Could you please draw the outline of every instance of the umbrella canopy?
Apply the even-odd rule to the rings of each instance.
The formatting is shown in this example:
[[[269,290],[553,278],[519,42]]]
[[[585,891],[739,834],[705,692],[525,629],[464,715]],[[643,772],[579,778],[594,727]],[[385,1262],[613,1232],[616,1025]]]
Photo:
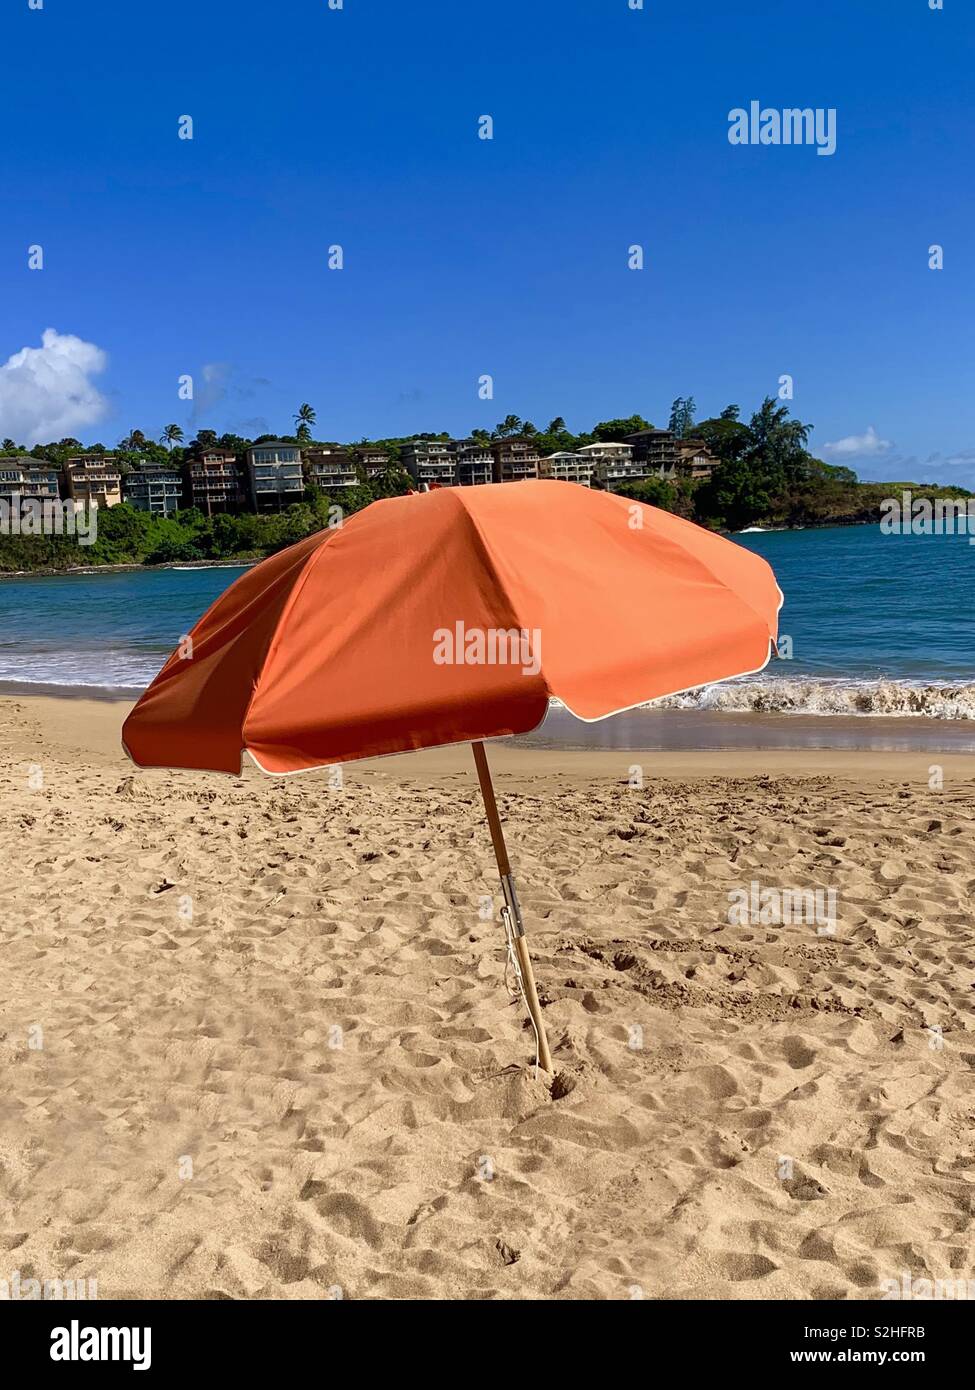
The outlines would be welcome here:
[[[270,558],[239,578],[209,609],[159,673],[124,723],[123,742],[135,763],[239,772],[244,749],[267,773],[288,773],[347,760],[526,732],[540,725],[553,695],[582,720],[594,720],[668,694],[762,668],[775,638],[781,595],[768,563],[750,551],[667,512],[573,484],[545,480],[447,489],[381,501]]]
[[[501,881],[508,954],[535,1029],[538,1062],[549,1072],[552,1062],[483,740],[533,730],[555,696],[581,719],[595,720],[662,696],[762,668],[776,636],[781,594],[767,562],[741,547],[661,510],[572,484],[547,480],[447,489],[377,502],[343,522],[267,559],[229,586],[181,643],[125,720],[122,742],[135,763],[239,773],[245,749],[265,772],[287,774],[344,761],[471,740]]]

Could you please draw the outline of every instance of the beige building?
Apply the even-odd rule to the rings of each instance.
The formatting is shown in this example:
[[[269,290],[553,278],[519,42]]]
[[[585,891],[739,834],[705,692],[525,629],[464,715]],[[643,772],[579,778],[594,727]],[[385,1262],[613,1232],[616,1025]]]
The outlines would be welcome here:
[[[580,446],[577,452],[595,463],[600,464],[605,462],[624,463],[631,460],[633,455],[633,446],[627,443],[612,441],[599,441],[586,445]]]
[[[112,455],[82,455],[68,458],[63,469],[64,495],[79,504],[89,505],[93,503],[100,507],[109,507],[120,504],[122,500],[120,468]]]
[[[183,465],[184,497],[188,506],[196,507],[207,516],[238,512],[244,504],[245,498],[241,475],[234,453],[217,447],[201,447],[195,455]]]
[[[491,441],[490,448],[493,460],[493,482],[506,482],[538,478],[540,461],[536,446],[530,439],[520,438],[508,438],[500,440]]]
[[[719,461],[701,440],[690,438],[679,441],[680,462],[678,466],[680,471],[694,479],[709,478]]]
[[[633,467],[633,449],[630,444],[614,441],[600,441],[587,445],[580,446],[577,452],[582,457],[590,461],[593,467],[593,475],[602,487],[612,491],[614,484],[632,478],[646,476]]]
[[[595,461],[581,452],[560,451],[541,458],[539,469],[541,477],[573,482],[590,488],[592,478],[597,469]]]

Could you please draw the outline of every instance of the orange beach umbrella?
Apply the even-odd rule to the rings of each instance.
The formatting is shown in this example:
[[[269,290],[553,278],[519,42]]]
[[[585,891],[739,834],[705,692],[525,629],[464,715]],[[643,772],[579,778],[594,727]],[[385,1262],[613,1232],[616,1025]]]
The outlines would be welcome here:
[[[239,772],[245,750],[266,773],[288,774],[350,760],[471,741],[502,883],[507,942],[537,1035],[540,1064],[551,1071],[551,1061],[482,740],[534,730],[555,696],[576,716],[590,722],[659,697],[763,668],[776,635],[781,595],[768,563],[750,551],[667,512],[573,484],[545,480],[444,489],[381,501],[267,559],[239,578],[219,597],[165,664],[125,721],[122,742],[135,764]]]

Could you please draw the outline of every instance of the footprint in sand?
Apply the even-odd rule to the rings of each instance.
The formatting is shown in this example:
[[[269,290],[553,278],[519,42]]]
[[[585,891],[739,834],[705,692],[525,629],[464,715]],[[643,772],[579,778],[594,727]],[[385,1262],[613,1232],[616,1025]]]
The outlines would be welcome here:
[[[808,1046],[802,1038],[797,1036],[786,1037],[783,1043],[783,1053],[790,1068],[798,1070],[810,1066],[816,1058],[816,1052]]]

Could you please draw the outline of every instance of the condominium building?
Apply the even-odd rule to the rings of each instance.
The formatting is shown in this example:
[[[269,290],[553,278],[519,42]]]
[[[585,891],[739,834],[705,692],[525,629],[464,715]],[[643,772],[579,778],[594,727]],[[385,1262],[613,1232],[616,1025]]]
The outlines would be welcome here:
[[[96,505],[100,507],[109,507],[120,504],[122,500],[121,483],[121,469],[112,455],[82,455],[69,457],[66,461],[62,474],[64,496],[73,500],[79,505]]]
[[[559,451],[541,459],[539,467],[541,477],[572,482],[589,487],[596,468],[594,460],[581,452]]]
[[[610,489],[613,482],[628,476],[632,468],[632,446],[626,443],[613,441],[598,441],[591,444],[580,446],[576,452],[590,463],[593,470],[591,478],[595,478],[600,486]]]
[[[453,486],[457,483],[455,450],[453,441],[415,439],[401,446],[401,462],[417,484],[436,484],[440,486]]]
[[[501,440],[491,441],[490,448],[493,460],[493,482],[505,482],[539,478],[539,457],[536,446],[530,439],[520,438],[507,438]]]
[[[179,509],[182,496],[182,485],[179,471],[175,465],[159,464],[147,461],[126,474],[122,483],[124,500],[138,510],[162,516],[170,515]]]
[[[185,505],[197,508],[207,516],[239,512],[246,501],[242,477],[233,452],[216,447],[202,447],[183,465],[182,474],[184,487],[183,494]]]
[[[295,444],[277,440],[271,440],[254,444],[246,450],[246,466],[253,505],[257,512],[279,511],[286,506],[302,500],[304,489],[300,448]]]
[[[35,497],[44,500],[57,500],[59,496],[59,482],[57,469],[48,463],[25,455],[0,457],[0,499],[13,506],[15,498]]]
[[[361,481],[356,458],[348,448],[324,446],[303,450],[305,474],[309,481],[326,493],[358,486]]]
[[[600,465],[606,463],[624,463],[630,461],[633,456],[633,446],[629,443],[613,441],[597,441],[591,444],[579,446],[577,452]]]
[[[352,451],[356,461],[367,481],[380,476],[386,472],[390,464],[390,458],[388,452],[380,446],[362,445],[355,445]]]
[[[472,439],[453,441],[457,484],[463,486],[482,485],[493,482],[493,457],[488,444]]]
[[[679,440],[680,458],[679,469],[692,479],[709,478],[720,461],[717,457],[713,455],[703,441],[691,438]]]
[[[620,480],[631,481],[653,477],[672,480],[678,477],[700,478],[709,476],[718,462],[701,440],[677,438],[671,431],[650,429],[627,436],[625,442],[633,447],[632,466],[629,470],[622,469],[614,475]],[[608,471],[607,486],[611,485]]]

